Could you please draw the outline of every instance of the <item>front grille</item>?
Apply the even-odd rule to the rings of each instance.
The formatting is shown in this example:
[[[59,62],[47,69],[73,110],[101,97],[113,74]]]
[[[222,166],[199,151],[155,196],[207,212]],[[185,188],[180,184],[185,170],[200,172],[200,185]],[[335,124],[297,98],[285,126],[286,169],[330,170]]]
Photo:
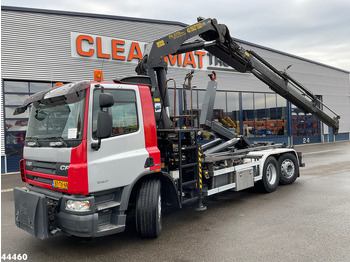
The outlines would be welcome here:
[[[52,179],[45,178],[37,176],[31,175],[26,175],[27,179],[38,182],[47,184],[51,185],[52,183]]]
[[[65,163],[49,162],[30,160],[26,160],[25,163],[25,168],[27,171],[31,171],[45,174],[61,176],[66,177],[68,176],[68,169],[69,163]]]

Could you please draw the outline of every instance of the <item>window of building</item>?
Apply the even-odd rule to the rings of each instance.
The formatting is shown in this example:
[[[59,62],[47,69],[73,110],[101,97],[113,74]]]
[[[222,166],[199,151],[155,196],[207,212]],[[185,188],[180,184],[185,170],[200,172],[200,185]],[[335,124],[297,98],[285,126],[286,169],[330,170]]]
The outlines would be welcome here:
[[[266,102],[265,97],[267,96],[263,93],[254,93],[254,123],[253,127],[252,132],[255,136],[264,136],[271,135],[270,129],[267,127],[266,108]]]
[[[214,104],[214,108],[213,117],[214,121],[220,122],[221,123],[225,125],[224,116],[226,119],[227,115],[227,105],[226,96],[226,92],[218,91],[216,94],[216,96]]]
[[[240,127],[239,120],[240,122],[239,115],[239,93],[237,92],[227,92],[227,121],[226,119],[228,128],[234,132],[236,134],[240,134]]]
[[[35,82],[31,82],[29,83],[30,85],[30,93],[36,93],[42,91],[43,91],[52,87],[53,85],[50,83]]]
[[[13,115],[15,108],[23,104],[24,101],[32,94],[52,87],[56,83],[48,82],[40,82],[19,81],[3,80],[3,95],[4,117],[2,125],[5,140],[3,145],[7,160],[6,172],[11,172],[18,171],[18,162],[23,156],[23,148],[28,124],[29,110],[22,114],[18,115]]]
[[[28,86],[28,82],[9,81],[4,81],[4,92],[9,93],[28,93],[29,91]]]
[[[293,105],[292,106],[292,134],[294,137],[299,136],[319,136],[320,134],[320,123],[317,117],[310,113],[306,113],[301,110]]]
[[[252,93],[242,93],[242,100],[243,126],[243,135],[247,136],[248,137],[254,137],[254,130],[253,132],[254,126],[254,94]]]
[[[29,116],[29,110],[27,110],[23,113],[19,115],[13,115],[14,111],[15,111],[16,107],[5,107],[5,114],[7,117],[8,118],[16,118],[14,119],[23,118],[28,118]]]
[[[279,125],[280,127],[282,126],[281,122],[277,117],[277,107],[276,94],[266,94],[266,135],[269,136],[277,135]]]
[[[18,131],[26,131],[27,129],[28,120],[10,120],[6,119],[5,122],[6,130],[7,132]]]
[[[13,113],[16,107],[22,105],[25,100],[29,95],[29,82],[9,81],[3,81],[3,86],[4,94],[3,98],[4,108],[4,117],[2,125],[2,128],[4,128],[4,139],[5,137],[4,149],[7,159],[7,167],[4,169],[8,172],[18,171],[18,162],[22,157],[23,149],[27,126],[28,120],[28,113],[22,115],[14,116]]]
[[[28,94],[6,94],[5,99],[5,106],[18,106],[23,104],[25,100],[28,96],[30,94],[26,93]]]
[[[287,118],[288,120],[287,113],[287,100],[282,97],[278,95],[277,96],[277,116],[278,122],[276,123],[277,125],[277,129],[275,133],[278,135],[287,135],[288,125]]]

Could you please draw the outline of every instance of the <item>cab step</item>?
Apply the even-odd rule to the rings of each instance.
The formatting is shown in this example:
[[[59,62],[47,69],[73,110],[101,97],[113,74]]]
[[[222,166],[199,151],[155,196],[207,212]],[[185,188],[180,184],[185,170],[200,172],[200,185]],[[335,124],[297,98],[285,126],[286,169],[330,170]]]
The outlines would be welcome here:
[[[106,224],[98,226],[98,232],[105,232],[114,230],[122,228],[126,227],[125,226],[112,224],[108,223],[110,224]]]
[[[120,202],[118,201],[114,201],[112,200],[110,201],[98,203],[96,205],[96,210],[98,211],[114,208],[120,206]]]

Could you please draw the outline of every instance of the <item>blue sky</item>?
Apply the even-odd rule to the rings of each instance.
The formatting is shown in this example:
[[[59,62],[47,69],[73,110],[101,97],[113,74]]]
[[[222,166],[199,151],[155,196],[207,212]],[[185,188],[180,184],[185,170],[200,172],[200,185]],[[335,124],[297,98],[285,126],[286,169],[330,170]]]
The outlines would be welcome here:
[[[287,1],[277,0],[239,0],[191,1],[179,0],[175,1],[157,0],[127,0],[123,1],[117,0],[105,0],[101,1],[93,0],[30,0],[1,0],[2,5],[69,11],[103,14],[175,21],[191,24],[195,23],[198,16],[216,18],[219,22],[227,25],[233,37],[299,56],[342,69],[350,71],[350,1],[345,0],[291,0]]]

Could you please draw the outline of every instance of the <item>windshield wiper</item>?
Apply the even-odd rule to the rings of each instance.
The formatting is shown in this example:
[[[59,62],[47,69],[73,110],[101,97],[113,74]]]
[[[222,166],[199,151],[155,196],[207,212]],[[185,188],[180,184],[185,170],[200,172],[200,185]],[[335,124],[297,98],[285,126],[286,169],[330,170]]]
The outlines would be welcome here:
[[[55,142],[50,142],[49,146],[50,145],[52,147],[60,147],[64,145],[64,146],[69,147],[69,146],[64,140],[62,137],[56,136],[58,137],[48,137],[43,139],[47,140],[51,140],[49,139],[56,140],[60,140]]]
[[[38,138],[34,137],[26,137],[26,140],[29,139],[33,141],[27,141],[27,146],[34,147],[41,147],[40,143],[38,142]]]

